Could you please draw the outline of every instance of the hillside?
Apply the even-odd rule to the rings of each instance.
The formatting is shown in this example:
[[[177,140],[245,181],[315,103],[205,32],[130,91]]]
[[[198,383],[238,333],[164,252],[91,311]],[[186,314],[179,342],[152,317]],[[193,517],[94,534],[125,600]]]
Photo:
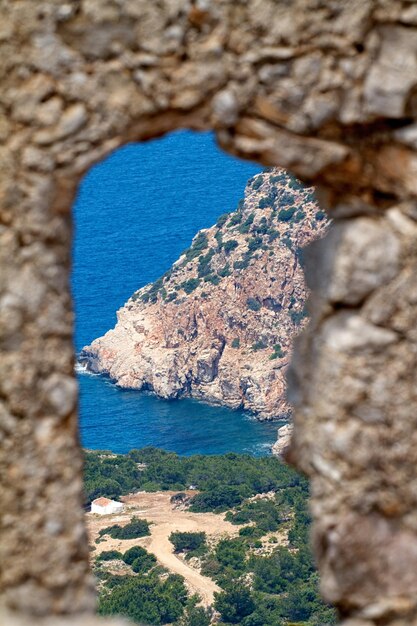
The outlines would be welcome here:
[[[159,280],[138,290],[117,313],[117,325],[82,351],[79,360],[91,371],[107,375],[121,387],[149,390],[164,398],[192,397],[209,402],[252,411],[261,419],[289,417],[290,410],[285,398],[285,369],[290,355],[292,338],[304,323],[306,292],[302,270],[302,247],[324,233],[328,223],[325,214],[318,207],[311,189],[304,189],[299,182],[283,170],[276,168],[258,175],[249,181],[244,196],[235,211],[221,216],[215,226],[201,231],[195,236],[191,246]]]
[[[87,514],[91,559],[99,589],[99,612],[106,615],[121,614],[143,623],[159,625],[173,623],[177,626],[209,626],[214,623],[239,624],[243,626],[281,626],[299,622],[309,626],[335,623],[335,613],[321,601],[318,590],[318,579],[309,546],[310,518],[307,505],[308,482],[274,457],[257,458],[238,454],[182,457],[152,447],[120,455],[98,451],[85,454],[85,492],[88,503],[99,494],[120,498],[125,507],[123,512],[110,515]]]

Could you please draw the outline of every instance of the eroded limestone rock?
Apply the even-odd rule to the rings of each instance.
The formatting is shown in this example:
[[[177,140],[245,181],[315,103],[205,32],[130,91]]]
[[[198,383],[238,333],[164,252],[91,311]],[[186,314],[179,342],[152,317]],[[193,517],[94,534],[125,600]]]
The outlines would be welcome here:
[[[302,250],[306,244],[324,235],[329,223],[316,203],[312,189],[304,189],[284,171],[277,168],[257,176],[248,182],[244,197],[235,211],[220,217],[217,225],[199,232],[194,238],[192,245],[158,281],[137,291],[118,312],[116,326],[82,350],[79,359],[91,372],[107,374],[116,384],[124,388],[145,389],[165,398],[193,397],[208,402],[249,410],[261,419],[287,419],[292,413],[286,398],[285,371],[291,355],[292,339],[306,323],[305,301],[307,296],[302,267]]]

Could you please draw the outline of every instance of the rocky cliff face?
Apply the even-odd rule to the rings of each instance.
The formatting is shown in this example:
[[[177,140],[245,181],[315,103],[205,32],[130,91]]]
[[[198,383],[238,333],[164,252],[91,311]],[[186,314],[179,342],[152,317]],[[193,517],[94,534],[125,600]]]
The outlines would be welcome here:
[[[199,232],[189,248],[163,277],[137,291],[117,313],[116,327],[81,351],[80,360],[91,371],[106,374],[121,387],[149,390],[164,398],[177,398],[189,396],[205,401],[248,410],[262,419],[289,417],[290,409],[285,398],[285,370],[290,356],[292,339],[305,322],[306,289],[302,269],[302,247],[325,232],[327,225],[326,216],[317,206],[311,189],[303,189],[298,181],[279,168],[258,175],[249,181],[243,198],[234,212],[223,215],[213,227]]]

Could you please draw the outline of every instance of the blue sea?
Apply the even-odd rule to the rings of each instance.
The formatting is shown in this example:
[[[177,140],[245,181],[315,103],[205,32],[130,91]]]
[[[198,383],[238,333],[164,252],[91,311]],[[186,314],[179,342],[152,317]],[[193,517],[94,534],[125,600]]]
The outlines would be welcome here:
[[[228,156],[217,147],[212,134],[181,131],[150,142],[125,146],[91,169],[81,183],[73,210],[75,227],[72,284],[76,315],[75,343],[77,351],[114,326],[116,319],[115,313],[136,290],[162,275],[187,247],[198,230],[212,225],[222,213],[233,210],[242,196],[247,180],[261,170],[258,165]],[[246,413],[207,405],[190,400],[165,401],[143,392],[119,389],[104,377],[79,373],[81,438],[83,446],[92,449],[106,449],[121,453],[148,445],[160,447],[183,455],[224,453],[229,451],[267,454],[276,434],[277,424],[256,421]]]

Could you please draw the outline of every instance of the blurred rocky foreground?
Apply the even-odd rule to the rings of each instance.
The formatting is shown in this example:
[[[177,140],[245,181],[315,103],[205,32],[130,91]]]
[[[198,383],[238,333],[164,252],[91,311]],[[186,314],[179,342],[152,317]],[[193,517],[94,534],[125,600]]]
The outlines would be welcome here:
[[[77,388],[73,373],[72,312],[68,280],[71,244],[70,207],[81,175],[94,163],[125,142],[149,139],[177,128],[214,129],[221,147],[235,155],[287,168],[306,182],[318,186],[322,204],[335,219],[327,237],[309,248],[307,261],[311,322],[296,346],[290,378],[295,428],[289,459],[310,476],[312,488],[313,537],[325,597],[336,604],[349,625],[416,623],[417,606],[416,373],[417,165],[417,5],[404,0],[273,0],[162,0],[158,3],[142,0],[0,1],[0,262],[0,439],[1,513],[0,584],[2,603],[21,617],[1,616],[2,624],[32,623],[43,617],[53,623],[84,624],[92,623],[95,602],[81,502],[82,472],[76,420]]]
[[[60,616],[57,615],[34,618],[34,616],[22,613],[17,613],[6,610],[2,611],[0,608],[0,623],[9,626],[128,626],[133,623],[123,618],[102,618],[92,615],[85,614]]]

